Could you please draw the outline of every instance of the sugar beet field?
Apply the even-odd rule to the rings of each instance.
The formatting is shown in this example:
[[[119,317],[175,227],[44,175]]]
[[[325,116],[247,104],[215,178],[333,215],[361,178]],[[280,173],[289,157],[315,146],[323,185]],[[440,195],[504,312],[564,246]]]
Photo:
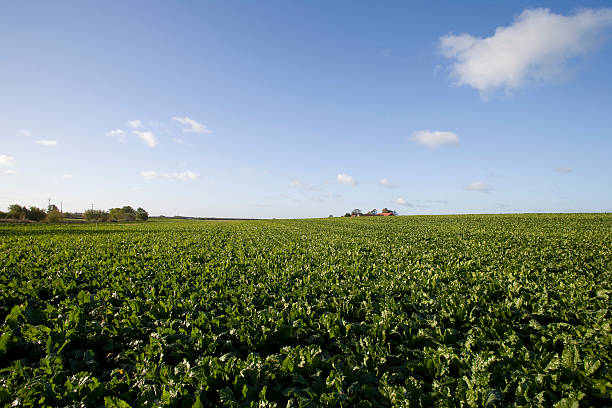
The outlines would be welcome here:
[[[191,221],[153,221],[132,224],[0,225],[0,406],[81,406],[264,407],[497,406],[591,407],[612,406],[612,301],[612,214],[578,215],[430,216],[219,222]]]

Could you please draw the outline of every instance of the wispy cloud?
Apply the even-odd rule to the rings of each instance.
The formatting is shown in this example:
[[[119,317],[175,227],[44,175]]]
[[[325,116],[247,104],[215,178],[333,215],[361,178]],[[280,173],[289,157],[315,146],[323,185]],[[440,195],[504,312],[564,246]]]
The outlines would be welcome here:
[[[300,180],[294,179],[289,182],[289,186],[295,188],[296,188],[313,191],[320,191],[321,189],[315,186],[313,186]]]
[[[0,171],[0,174],[9,175],[13,175],[17,174],[17,171],[13,169],[8,169]]]
[[[560,173],[569,173],[573,172],[573,169],[568,167],[559,167],[554,170],[554,171]]]
[[[511,25],[498,27],[492,36],[483,38],[473,36],[466,33],[458,35],[451,34],[441,37],[439,45],[442,55],[451,61],[450,71],[456,85],[467,85],[483,93],[500,88],[508,90],[518,88],[533,80],[538,81],[553,80],[563,73],[568,62],[572,59],[586,54],[597,46],[604,31],[612,27],[612,9],[583,9],[571,15],[554,14],[548,9],[525,9]]]
[[[17,132],[17,133],[19,136],[23,136],[27,137],[31,136],[31,132],[30,131],[25,129],[22,129]]]
[[[466,187],[467,190],[472,191],[476,191],[484,193],[488,193],[491,191],[489,185],[486,184],[482,182],[476,181],[478,182],[473,182]]]
[[[124,143],[126,142],[126,132],[120,129],[117,129],[106,132],[106,135],[112,137],[116,138],[119,142]]]
[[[184,140],[180,138],[173,137],[171,140],[176,144],[184,144]]]
[[[301,202],[301,200],[292,196],[286,194],[282,194],[279,196],[283,199],[288,200],[295,202]]]
[[[16,166],[17,162],[15,158],[10,156],[4,155],[0,155],[0,166],[11,167],[12,167]]]
[[[356,186],[358,183],[356,179],[354,177],[344,173],[341,173],[336,176],[336,181],[340,184],[351,186]]]
[[[158,143],[156,136],[151,132],[149,131],[141,131],[135,130],[131,132],[136,135],[144,144],[150,147],[155,147]]]
[[[58,145],[56,140],[37,140],[36,143],[40,145],[50,147]]]
[[[133,120],[127,122],[128,126],[134,129],[138,129],[138,128],[142,127],[142,121],[140,120]]]
[[[194,180],[198,179],[201,175],[191,171],[183,171],[185,172],[173,173],[168,173],[164,174],[164,177],[167,178],[183,181]]]
[[[157,177],[157,172],[152,170],[148,170],[150,171],[141,171],[140,173],[142,177],[146,180],[151,180]]]
[[[212,133],[205,125],[194,120],[188,117],[173,117],[172,120],[186,126],[182,129],[185,133],[208,134]]]
[[[394,189],[394,188],[398,188],[399,186],[392,183],[391,182],[388,178],[383,178],[379,181],[379,185],[380,185],[384,187]]]
[[[140,173],[142,177],[146,180],[161,179],[167,179],[171,180],[184,181],[195,180],[200,178],[200,174],[194,172],[189,170],[181,172],[165,173],[159,173],[153,170],[147,171],[141,171]]]
[[[71,174],[65,174],[61,177],[64,179],[72,179],[73,177],[73,175]]]
[[[409,202],[405,199],[401,197],[398,198],[392,201],[396,204],[409,207],[413,207],[413,204]]]
[[[434,149],[442,145],[455,145],[459,143],[459,137],[455,133],[448,131],[440,131],[420,130],[415,132],[414,132],[410,139],[412,141],[419,144],[424,145],[430,148]]]

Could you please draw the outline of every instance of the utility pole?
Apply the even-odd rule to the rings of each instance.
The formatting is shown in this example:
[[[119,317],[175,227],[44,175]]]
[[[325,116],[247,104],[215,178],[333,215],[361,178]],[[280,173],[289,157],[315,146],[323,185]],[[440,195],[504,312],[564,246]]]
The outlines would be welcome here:
[[[64,202],[60,201],[60,213],[63,214],[63,203]]]
[[[50,210],[51,206],[51,198],[48,198],[48,210]]]

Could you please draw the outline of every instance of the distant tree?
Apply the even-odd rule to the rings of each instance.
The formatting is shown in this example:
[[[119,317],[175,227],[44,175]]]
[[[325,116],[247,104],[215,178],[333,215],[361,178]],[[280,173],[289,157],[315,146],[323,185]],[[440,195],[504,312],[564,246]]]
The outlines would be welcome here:
[[[137,212],[130,206],[125,206],[121,208],[122,212],[126,221],[131,221],[135,220],[137,216]]]
[[[328,217],[329,218],[333,218],[334,217],[331,213]]]
[[[344,217],[350,217],[351,215],[351,213],[348,213],[348,212],[344,214]]]
[[[370,215],[374,215],[377,214],[377,209],[373,209],[367,213]]]
[[[109,211],[109,217],[110,221],[121,221],[122,219],[122,212],[120,208],[111,208]]]
[[[21,205],[17,204],[13,204],[8,207],[8,212],[6,218],[19,220],[23,220],[26,219],[27,211],[26,207],[22,207]]]
[[[130,206],[125,206],[121,208],[114,208],[110,209],[109,214],[109,219],[112,221],[135,221],[137,216],[137,212]]]
[[[354,209],[353,211],[352,209],[351,215],[358,215],[362,214],[361,210],[359,209]]]
[[[392,211],[385,207],[385,209],[384,207],[381,211],[381,213],[391,213]]]
[[[31,207],[27,210],[26,211],[26,217],[28,220],[35,221],[41,221],[45,219],[46,215],[45,211],[39,208],[34,206],[29,206]]]
[[[101,210],[95,210],[89,209],[91,210],[87,210],[83,213],[83,217],[88,221],[103,222],[108,221],[109,217],[109,213],[105,211]]]
[[[50,204],[48,207],[47,212],[54,211],[59,211],[59,208],[54,204]]]
[[[48,211],[45,220],[50,223],[62,222],[63,221],[63,217],[60,211],[56,209],[54,210]]]
[[[144,209],[140,207],[136,210],[137,215],[136,216],[137,219],[143,221],[147,221],[149,217],[149,216],[148,212]]]
[[[0,211],[0,219],[5,219],[7,215],[8,214],[2,211]]]

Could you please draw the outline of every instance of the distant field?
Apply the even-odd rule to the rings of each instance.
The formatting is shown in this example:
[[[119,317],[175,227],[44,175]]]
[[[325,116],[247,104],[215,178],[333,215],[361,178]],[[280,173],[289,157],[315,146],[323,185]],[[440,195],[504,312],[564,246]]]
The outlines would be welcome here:
[[[546,406],[569,407],[612,406],[612,243],[612,214],[571,215],[422,216],[219,222],[155,220],[136,224],[0,225],[0,405],[17,406],[269,406],[441,406]]]

